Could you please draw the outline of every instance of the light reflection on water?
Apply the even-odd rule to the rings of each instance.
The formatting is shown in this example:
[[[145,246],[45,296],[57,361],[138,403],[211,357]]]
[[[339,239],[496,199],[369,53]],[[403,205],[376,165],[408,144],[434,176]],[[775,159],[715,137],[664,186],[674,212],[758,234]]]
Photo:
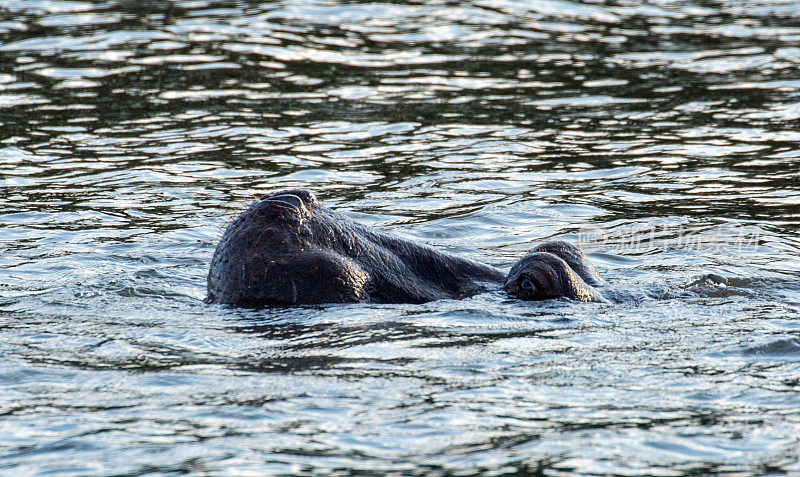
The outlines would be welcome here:
[[[798,401],[800,289],[798,251],[800,75],[800,25],[795,2],[516,2],[510,1],[353,3],[321,2],[64,2],[25,0],[0,5],[0,354],[0,468],[5,472],[110,475],[147,473],[327,473],[353,471],[429,474],[489,472],[651,474],[800,472]],[[358,221],[504,268],[536,243],[555,236],[581,243],[617,291],[707,286],[707,294],[658,301],[634,299],[620,304],[519,303],[495,293],[418,305],[349,305],[252,311],[203,304],[207,264],[226,223],[254,197],[285,187],[305,187]],[[696,279],[709,272],[729,278],[728,287]]]

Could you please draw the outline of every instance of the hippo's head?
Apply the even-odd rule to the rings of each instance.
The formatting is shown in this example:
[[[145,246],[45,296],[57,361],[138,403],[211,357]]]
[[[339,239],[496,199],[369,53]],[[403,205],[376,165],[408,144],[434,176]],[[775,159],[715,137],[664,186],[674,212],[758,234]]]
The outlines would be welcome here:
[[[580,301],[602,301],[600,295],[579,276],[564,260],[549,252],[531,252],[514,265],[508,275],[503,290],[513,297],[525,300],[541,300],[564,297]]]
[[[233,222],[227,228],[215,252],[208,277],[208,301],[245,306],[284,305],[319,303],[351,302],[360,300],[367,277],[357,264],[328,246],[332,240],[340,240],[343,233],[337,230],[337,224],[327,208],[320,205],[313,193],[303,190],[286,190],[264,196],[255,202]]]

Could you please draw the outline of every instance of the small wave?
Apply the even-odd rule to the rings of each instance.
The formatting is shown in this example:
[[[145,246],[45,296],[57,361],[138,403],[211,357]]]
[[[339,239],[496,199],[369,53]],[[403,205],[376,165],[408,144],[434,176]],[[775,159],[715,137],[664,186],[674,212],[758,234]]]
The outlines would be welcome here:
[[[790,338],[786,339],[781,339],[767,343],[750,347],[743,348],[738,354],[749,357],[753,357],[788,360],[800,360],[800,339],[796,338]]]

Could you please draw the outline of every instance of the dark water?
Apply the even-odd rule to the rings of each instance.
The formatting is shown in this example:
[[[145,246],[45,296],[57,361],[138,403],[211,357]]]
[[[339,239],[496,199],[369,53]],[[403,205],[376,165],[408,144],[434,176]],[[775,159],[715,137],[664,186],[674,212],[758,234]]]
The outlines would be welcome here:
[[[800,4],[795,1],[601,2],[478,0],[467,2],[219,2],[6,0],[0,3],[0,473],[11,475],[228,475],[368,473],[435,474],[507,473],[652,475],[800,473]],[[656,286],[705,289],[705,295],[612,304],[519,303],[495,293],[422,305],[350,305],[254,311],[203,304],[209,256],[227,222],[255,196],[286,187],[304,187],[359,221],[504,268],[535,244],[552,236],[581,243],[610,284],[634,291]],[[728,286],[698,278],[709,272],[729,278]]]

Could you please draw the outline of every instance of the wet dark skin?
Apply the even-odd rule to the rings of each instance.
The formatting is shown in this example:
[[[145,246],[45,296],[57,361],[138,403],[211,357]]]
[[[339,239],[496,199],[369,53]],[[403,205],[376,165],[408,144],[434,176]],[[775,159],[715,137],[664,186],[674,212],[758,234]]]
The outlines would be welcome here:
[[[498,269],[384,233],[356,222],[320,204],[312,192],[304,190],[285,190],[265,196],[255,202],[229,225],[215,251],[208,276],[208,301],[246,307],[289,306],[308,304],[363,302],[384,303],[421,303],[444,298],[458,299],[501,287],[511,297],[526,300],[539,300],[563,297],[581,301],[602,301],[602,296],[592,287],[602,283],[593,266],[579,249],[567,242],[547,242],[538,246],[516,263],[507,276]]]

